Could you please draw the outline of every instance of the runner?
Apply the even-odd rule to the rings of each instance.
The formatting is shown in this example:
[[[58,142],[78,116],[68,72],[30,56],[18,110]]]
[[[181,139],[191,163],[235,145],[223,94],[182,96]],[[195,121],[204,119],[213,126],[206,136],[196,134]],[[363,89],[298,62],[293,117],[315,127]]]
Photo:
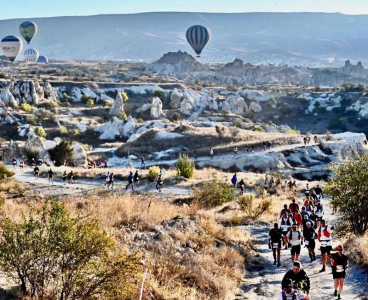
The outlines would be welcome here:
[[[280,219],[282,217],[285,212],[288,216],[291,212],[290,210],[287,206],[287,204],[284,204],[284,208],[281,210],[280,215]]]
[[[197,158],[197,152],[195,149],[193,152],[193,156],[196,161]]]
[[[254,156],[255,152],[254,146],[251,146],[251,151]]]
[[[240,195],[243,195],[244,193],[245,183],[243,179],[240,179],[242,180],[238,183],[238,187],[240,188]]]
[[[315,208],[315,212],[316,214],[320,220],[323,219],[324,212],[323,208],[323,204],[322,206],[321,202],[318,202],[316,207]]]
[[[299,261],[301,249],[301,245],[303,244],[302,236],[301,232],[297,229],[297,225],[295,224],[292,225],[292,229],[287,235],[288,241],[291,248],[291,258],[293,262],[295,261]]]
[[[303,219],[301,213],[298,212],[300,211],[297,211],[293,213],[293,220],[296,225],[297,225],[298,229],[298,231],[301,227]]]
[[[321,187],[319,186],[321,185],[316,185],[318,186],[314,189],[315,191],[317,196],[319,196],[319,198],[323,199],[324,195],[323,197],[323,191]]]
[[[236,158],[237,157],[238,149],[236,146],[234,149],[234,158]]]
[[[265,152],[266,150],[266,143],[267,142],[263,141],[263,148]]]
[[[325,268],[327,259],[327,255],[330,259],[331,257],[332,243],[332,239],[331,234],[333,227],[327,225],[325,220],[321,220],[320,222],[320,226],[316,229],[318,240],[320,243],[320,247],[322,258],[322,264],[323,266],[320,272],[325,272]]]
[[[20,173],[21,171],[23,174],[24,170],[24,161],[22,160],[21,159],[19,165],[20,169]]]
[[[64,172],[62,176],[63,184],[66,185],[67,175],[67,173],[65,169]]]
[[[288,241],[287,234],[289,231],[293,223],[292,219],[288,216],[286,212],[283,212],[283,214],[279,222],[279,228],[280,228],[282,232],[284,237],[284,241],[285,249],[288,249]]]
[[[108,168],[108,163],[106,159],[104,162],[104,168]]]
[[[54,174],[51,168],[50,168],[48,172],[48,179],[50,184],[53,184],[53,178]]]
[[[285,283],[289,281],[287,280],[291,280],[294,284],[295,289],[299,290],[308,295],[310,290],[310,280],[307,274],[302,267],[300,262],[298,261],[294,261],[293,264],[293,269],[287,272],[284,276],[282,282],[283,287]]]
[[[309,184],[308,182],[306,185],[305,192],[305,194],[308,198],[310,194],[310,189]]]
[[[343,253],[343,246],[339,244],[336,248],[337,252],[332,254],[331,257],[332,272],[334,281],[334,290],[335,288],[334,294],[335,298],[337,295],[337,299],[341,299],[341,295],[343,290],[344,282],[344,280],[346,276],[346,268],[347,270],[349,264],[347,256]]]
[[[299,211],[299,205],[297,204],[295,199],[292,199],[292,202],[289,206],[289,208],[291,213],[295,213],[295,212]]]
[[[273,149],[272,148],[272,144],[269,140],[268,143],[267,142],[269,150]]]
[[[276,259],[277,261],[277,266],[280,267],[281,265],[280,261],[281,245],[283,239],[283,235],[281,230],[279,228],[278,223],[274,223],[274,228],[269,231],[268,244],[270,249],[272,248],[274,260],[274,265],[276,265]],[[277,253],[277,257],[276,255]]]
[[[303,232],[303,233],[305,244],[308,250],[310,259],[310,262],[312,262],[316,260],[315,251],[315,240],[317,237],[315,230],[312,225],[313,225],[313,222],[311,221],[307,221],[306,223],[306,227]]]
[[[317,143],[318,138],[316,134],[314,137],[314,143]]]
[[[133,183],[134,181],[133,188],[135,183],[139,189],[140,186],[139,179],[139,174],[137,169],[133,177]]]
[[[37,165],[36,165],[34,169],[34,174],[36,179],[39,179],[39,169]]]
[[[13,170],[14,168],[15,170],[17,163],[17,161],[15,157],[12,159]]]
[[[312,227],[317,228],[318,223],[319,219],[317,215],[316,215],[314,210],[312,210],[309,216],[309,220],[312,221],[314,226]]]
[[[110,172],[108,171],[105,176],[105,184],[104,185],[108,187],[110,180]]]
[[[158,173],[157,180],[156,188],[160,193],[161,191],[161,190],[163,187],[162,170],[161,168],[159,175]]]
[[[214,152],[212,148],[210,150],[210,155],[212,161],[214,153]]]
[[[146,164],[145,166],[145,155],[142,155],[141,158],[141,168],[145,168]]]
[[[111,186],[112,191],[114,188],[114,175],[113,171],[110,175],[109,184],[109,188]]]
[[[282,285],[282,287],[283,291],[279,294],[278,299],[279,300],[294,300],[298,299],[302,300],[306,300],[309,298],[303,292],[294,289],[293,281],[290,279],[285,279],[285,280]]]
[[[133,191],[134,191],[133,178],[133,173],[131,170],[128,176],[128,183],[126,187],[126,189],[127,191],[130,186],[131,186]]]
[[[68,173],[69,184],[73,184],[74,182],[74,175],[73,171],[70,171],[69,175]]]
[[[237,178],[237,174],[235,173],[232,178],[231,181],[231,182],[233,185],[235,187],[238,181]]]

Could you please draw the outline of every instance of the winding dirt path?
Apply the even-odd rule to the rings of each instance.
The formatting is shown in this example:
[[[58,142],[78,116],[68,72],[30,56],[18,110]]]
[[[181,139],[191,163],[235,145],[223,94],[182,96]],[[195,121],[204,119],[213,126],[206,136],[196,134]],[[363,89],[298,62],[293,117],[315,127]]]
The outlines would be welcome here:
[[[290,257],[290,250],[281,250],[281,267],[277,267],[273,265],[273,260],[272,251],[268,249],[268,233],[270,228],[262,224],[260,225],[247,226],[243,228],[248,230],[253,234],[258,254],[250,260],[250,264],[247,268],[245,277],[240,286],[242,293],[235,298],[240,300],[247,299],[255,299],[259,300],[276,299],[281,290],[281,282],[284,275],[288,270],[292,268],[292,263]],[[327,300],[336,299],[333,295],[334,289],[331,267],[327,267],[325,273],[318,273],[322,266],[318,240],[316,248],[317,260],[311,264],[308,254],[307,248],[302,247],[301,258],[302,267],[307,273],[311,281],[311,288],[310,299]],[[342,299],[368,299],[368,286],[363,286],[362,282],[367,282],[367,273],[362,269],[355,265],[350,263],[344,288]],[[332,212],[329,199],[324,199],[322,202],[325,212],[325,218],[329,224],[333,224],[337,222],[336,217]],[[333,238],[334,246],[336,246],[338,241]]]

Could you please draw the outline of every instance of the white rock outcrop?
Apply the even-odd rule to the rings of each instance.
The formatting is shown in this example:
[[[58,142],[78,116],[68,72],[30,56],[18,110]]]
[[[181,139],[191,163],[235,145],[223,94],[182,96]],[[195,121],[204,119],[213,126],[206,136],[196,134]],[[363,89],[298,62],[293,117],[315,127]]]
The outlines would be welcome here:
[[[84,149],[80,144],[76,143],[72,145],[73,153],[73,160],[74,164],[79,165],[77,166],[82,166],[86,167],[87,165],[87,155]]]
[[[180,108],[180,105],[182,100],[184,96],[183,92],[175,88],[172,93],[171,96],[170,100],[170,104],[171,108],[176,109]]]
[[[109,115],[114,116],[118,116],[122,113],[124,112],[124,101],[120,92],[118,92],[116,98],[116,99],[114,103],[111,107],[109,111]]]
[[[11,86],[6,86],[8,87],[5,87],[0,96],[0,100],[6,105],[13,106],[17,106],[18,104],[10,90]]]
[[[74,87],[71,92],[71,98],[73,102],[81,102],[81,99],[83,95],[82,94],[81,90],[78,88]]]
[[[230,113],[239,114],[243,114],[248,111],[248,107],[246,103],[245,102],[244,98],[232,95],[228,97],[227,98],[223,103],[222,107],[222,111],[224,111]]]
[[[150,116],[153,118],[159,118],[165,115],[162,109],[163,105],[161,99],[157,97],[155,97],[152,99],[150,111]]]
[[[249,105],[249,110],[253,112],[257,113],[262,111],[262,106],[258,103],[254,101]]]

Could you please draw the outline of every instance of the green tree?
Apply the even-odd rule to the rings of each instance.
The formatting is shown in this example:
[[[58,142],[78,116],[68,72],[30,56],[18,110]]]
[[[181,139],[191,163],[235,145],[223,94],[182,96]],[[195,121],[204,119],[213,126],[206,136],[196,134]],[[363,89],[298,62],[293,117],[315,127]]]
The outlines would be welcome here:
[[[183,154],[179,154],[178,163],[177,161],[176,166],[177,176],[182,176],[189,179],[193,178],[194,173],[195,169],[195,165],[194,162],[192,162],[188,155]]]
[[[69,142],[63,141],[57,145],[53,148],[48,150],[51,160],[54,161],[56,166],[61,166],[64,162],[65,159],[68,163],[72,160],[73,154],[73,149]]]
[[[21,291],[23,295],[39,299],[126,299],[132,297],[132,286],[137,276],[139,259],[138,255],[125,253],[118,247],[114,238],[101,229],[100,223],[96,219],[82,218],[72,218],[66,208],[55,200],[46,201],[41,211],[32,211],[17,222],[7,219],[2,222],[2,230],[0,234],[0,269],[9,277],[21,283]]]
[[[335,174],[332,180],[327,184],[326,192],[332,196],[332,204],[337,207],[340,219],[345,226],[347,226],[347,233],[352,232],[356,234],[364,234],[368,229],[368,155],[366,154],[353,161],[346,163],[343,165],[334,169]]]
[[[94,100],[91,98],[89,98],[86,103],[87,106],[91,108],[94,106]]]
[[[162,90],[156,90],[153,92],[153,96],[156,97],[160,97],[158,98],[162,99],[164,95],[164,91]]]
[[[34,133],[36,134],[34,135],[40,136],[38,137],[45,138],[47,136],[46,132],[42,127],[38,126],[36,126],[35,129]]]
[[[128,101],[129,99],[128,95],[124,92],[121,92],[121,95],[124,102]]]
[[[193,188],[194,200],[199,206],[203,208],[210,209],[221,205],[227,202],[229,202],[235,199],[235,189],[226,183],[218,181],[218,180],[215,176],[211,182],[205,182],[202,189]]]

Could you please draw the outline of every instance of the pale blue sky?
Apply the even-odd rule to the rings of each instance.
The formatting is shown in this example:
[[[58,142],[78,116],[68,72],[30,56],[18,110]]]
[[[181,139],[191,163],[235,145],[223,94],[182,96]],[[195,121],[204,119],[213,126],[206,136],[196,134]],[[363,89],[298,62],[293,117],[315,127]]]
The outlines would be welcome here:
[[[134,13],[158,11],[180,11],[203,12],[338,12],[348,14],[368,14],[368,0],[195,0],[92,0],[14,0],[10,1],[4,0],[0,0],[0,19],[5,19],[39,17],[66,16],[83,15],[108,14]]]

